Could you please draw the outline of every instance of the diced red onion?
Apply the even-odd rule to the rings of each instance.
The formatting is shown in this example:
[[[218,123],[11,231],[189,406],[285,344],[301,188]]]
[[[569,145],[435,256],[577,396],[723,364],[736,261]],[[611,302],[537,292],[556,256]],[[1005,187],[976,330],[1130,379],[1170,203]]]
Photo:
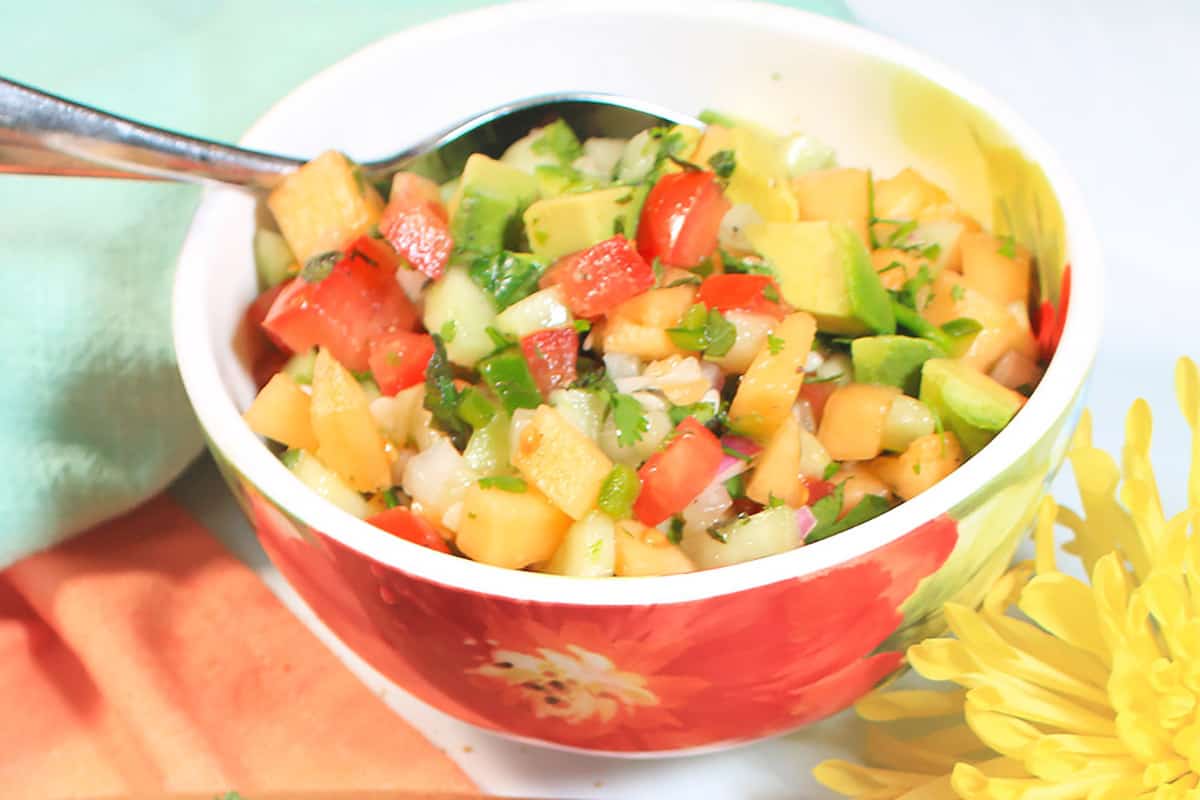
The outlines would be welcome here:
[[[803,506],[795,510],[795,515],[797,528],[798,544],[803,544],[807,536],[817,524],[817,520],[810,507]]]
[[[737,451],[751,458],[761,453],[762,447],[756,443],[744,437],[733,435],[726,435],[721,438],[721,443],[723,447],[729,448]]]

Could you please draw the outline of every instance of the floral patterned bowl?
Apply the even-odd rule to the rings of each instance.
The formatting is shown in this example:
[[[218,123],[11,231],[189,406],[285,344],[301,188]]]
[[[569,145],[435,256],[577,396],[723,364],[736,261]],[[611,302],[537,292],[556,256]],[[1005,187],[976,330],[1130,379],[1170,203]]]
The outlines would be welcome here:
[[[1070,310],[1057,355],[1027,406],[989,446],[932,490],[852,531],[786,554],[713,571],[670,577],[584,580],[504,570],[435,552],[381,533],[307,491],[242,423],[239,414],[255,390],[232,345],[241,313],[256,292],[250,245],[255,211],[252,200],[220,187],[205,194],[180,257],[175,296],[175,342],[186,388],[217,460],[278,569],[327,625],[395,684],[449,714],[498,733],[549,745],[620,754],[650,754],[720,747],[788,731],[838,711],[900,669],[905,645],[945,627],[938,611],[946,599],[974,604],[990,581],[1004,570],[1070,438],[1099,336],[1101,263],[1098,247],[1076,188],[1044,144],[1003,105],[945,68],[871,32],[788,9],[747,2],[681,3],[664,0],[542,1],[464,14],[390,36],[313,78],[271,109],[243,140],[251,146],[303,155],[335,146],[360,159],[378,155],[474,111],[516,97],[567,89],[609,90],[692,112],[711,106],[783,129],[804,130],[836,146],[841,163],[870,165],[886,175],[910,165],[929,175],[984,224],[1003,219],[1039,259],[1041,296],[1064,310],[1064,264],[1073,264]]]

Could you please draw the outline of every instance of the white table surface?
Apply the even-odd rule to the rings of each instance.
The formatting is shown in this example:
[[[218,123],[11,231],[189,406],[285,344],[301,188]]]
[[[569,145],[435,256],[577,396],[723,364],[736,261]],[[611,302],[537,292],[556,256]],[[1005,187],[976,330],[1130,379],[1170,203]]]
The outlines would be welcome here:
[[[1193,46],[1200,37],[1200,0],[1152,0],[1138,4],[1116,0],[968,0],[859,0],[850,4],[861,23],[925,50],[1007,100],[1058,150],[1085,192],[1105,252],[1108,282],[1105,332],[1090,394],[1099,444],[1113,451],[1120,445],[1124,412],[1136,396],[1147,397],[1159,410],[1155,451],[1168,512],[1182,507],[1186,427],[1177,412],[1172,391],[1172,368],[1179,354],[1200,358],[1200,338],[1194,333],[1200,289],[1200,261],[1191,247],[1200,215],[1200,110],[1194,85],[1200,63]],[[311,627],[372,688],[462,765],[484,790],[505,795],[553,797],[829,798],[808,776],[812,766],[829,755],[854,756],[862,729],[846,714],[794,735],[725,753],[680,759],[637,761],[572,756],[511,743],[471,729],[397,691],[385,689],[383,680],[336,641],[301,605],[268,562],[210,462],[205,457],[171,489]],[[1060,498],[1073,498],[1068,475],[1056,486]]]

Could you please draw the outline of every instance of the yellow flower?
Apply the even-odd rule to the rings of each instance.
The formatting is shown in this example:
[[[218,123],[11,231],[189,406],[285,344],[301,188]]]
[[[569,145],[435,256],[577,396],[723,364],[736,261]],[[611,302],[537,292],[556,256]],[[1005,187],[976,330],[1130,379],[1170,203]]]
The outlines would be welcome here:
[[[908,649],[908,659],[920,676],[959,685],[956,691],[896,691],[875,693],[859,702],[857,712],[871,722],[866,746],[873,767],[828,760],[814,770],[819,781],[844,796],[871,800],[1200,800],[1200,378],[1194,362],[1181,358],[1176,371],[1176,393],[1192,434],[1186,510],[1168,520],[1163,511],[1150,462],[1151,416],[1149,406],[1139,399],[1129,411],[1121,467],[1107,454],[1091,446],[1090,418],[1084,416],[1070,455],[1083,509],[1080,515],[1043,500],[1035,527],[1035,561],[1018,564],[992,587],[979,610],[947,603],[945,616],[955,638],[930,639]],[[1090,584],[1058,571],[1052,537],[1056,522],[1070,529],[1074,538],[1064,549],[1080,559]]]

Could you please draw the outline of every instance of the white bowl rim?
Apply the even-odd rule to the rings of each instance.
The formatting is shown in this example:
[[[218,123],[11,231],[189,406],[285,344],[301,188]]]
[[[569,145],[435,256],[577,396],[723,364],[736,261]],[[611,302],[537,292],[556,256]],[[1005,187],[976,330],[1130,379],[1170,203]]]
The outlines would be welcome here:
[[[173,295],[173,336],[183,382],[200,422],[217,449],[264,494],[285,506],[287,511],[330,538],[378,562],[430,582],[465,591],[519,601],[569,605],[636,606],[696,601],[808,576],[845,563],[893,542],[953,507],[1024,454],[1071,405],[1094,360],[1100,336],[1103,267],[1099,244],[1078,188],[1049,146],[1008,106],[951,69],[902,44],[864,28],[816,14],[762,2],[711,0],[701,5],[681,0],[528,0],[456,14],[391,34],[330,66],[287,94],[262,116],[241,141],[249,146],[277,117],[291,114],[280,108],[295,93],[314,83],[338,81],[346,66],[380,48],[400,47],[413,40],[451,36],[469,29],[485,29],[496,21],[618,12],[629,15],[675,11],[702,18],[737,21],[824,40],[833,46],[866,55],[924,76],[989,114],[1045,173],[1063,208],[1072,266],[1070,312],[1060,345],[1038,389],[1015,419],[977,455],[930,490],[845,534],[775,556],[722,568],[674,576],[631,578],[580,579],[505,569],[439,553],[378,531],[306,489],[246,426],[223,388],[203,304],[193,299],[207,296],[203,237],[197,229],[206,205],[227,188],[207,189],[181,250]]]

